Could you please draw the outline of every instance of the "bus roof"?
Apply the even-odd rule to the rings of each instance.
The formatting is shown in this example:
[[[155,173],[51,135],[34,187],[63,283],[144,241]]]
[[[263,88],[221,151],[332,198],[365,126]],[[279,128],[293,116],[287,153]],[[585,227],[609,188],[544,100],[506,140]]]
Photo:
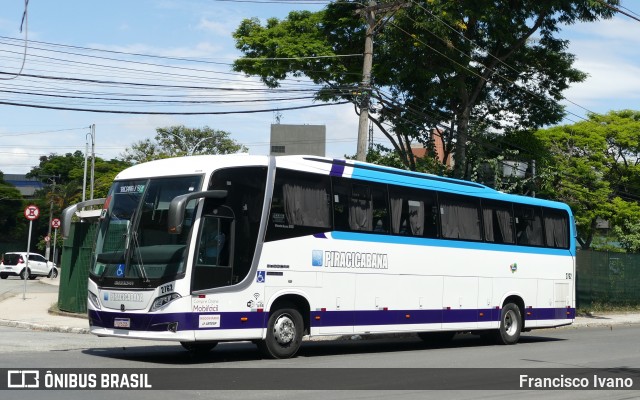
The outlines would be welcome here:
[[[564,203],[532,197],[508,194],[478,183],[430,174],[410,171],[358,161],[341,159],[332,159],[314,156],[279,156],[277,165],[284,168],[324,173],[331,175],[410,187],[421,188],[473,196],[500,201],[506,201],[564,209],[570,212],[569,207]]]
[[[116,176],[115,180],[121,180],[136,179],[156,177],[165,177],[183,175],[191,175],[204,174],[208,175],[215,170],[220,168],[227,167],[251,165],[260,165],[264,166],[268,165],[268,156],[254,156],[243,153],[238,154],[220,155],[203,155],[183,157],[168,158],[137,164],[122,171]]]
[[[559,202],[530,197],[507,194],[478,183],[429,174],[410,171],[363,162],[306,155],[276,156],[276,166],[289,169],[397,185],[435,190],[503,201],[508,201],[564,209],[570,212],[569,207]],[[210,175],[215,169],[238,166],[267,166],[269,162],[269,156],[249,155],[245,153],[225,155],[207,155],[171,158],[159,160],[138,164],[124,170],[116,176],[116,180],[134,179],[169,176],[200,174]]]

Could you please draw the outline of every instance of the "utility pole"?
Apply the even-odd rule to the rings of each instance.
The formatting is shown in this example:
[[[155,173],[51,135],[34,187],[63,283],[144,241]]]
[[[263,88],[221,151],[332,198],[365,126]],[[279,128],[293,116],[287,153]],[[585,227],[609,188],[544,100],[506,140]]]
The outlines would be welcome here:
[[[366,161],[367,145],[367,131],[369,115],[371,84],[371,75],[373,56],[373,37],[375,26],[375,14],[377,5],[375,0],[370,0],[368,6],[358,11],[358,13],[363,15],[367,23],[367,28],[366,32],[362,78],[360,90],[361,94],[360,105],[360,111],[358,133],[356,159],[359,161]]]
[[[45,258],[49,261],[50,254],[51,240],[50,241],[51,235],[51,222],[53,218],[53,211],[54,199],[56,184],[56,178],[61,177],[58,175],[54,175],[49,178],[52,180],[52,187],[50,193],[51,200],[50,201],[49,225],[48,230],[48,240],[46,241]],[[54,251],[55,253],[55,248]]]
[[[86,198],[87,174],[87,170],[88,154],[89,153],[87,136],[91,136],[91,144],[92,162],[90,180],[90,195],[92,200],[93,198],[94,185],[95,157],[95,124],[93,124],[88,128],[92,129],[85,136],[86,144],[85,142],[84,175],[83,182],[82,201],[84,202]]]
[[[95,124],[91,125],[92,147],[92,158],[91,173],[90,194],[90,199],[92,199],[93,201],[94,195],[95,171]]]
[[[361,161],[366,161],[367,147],[367,134],[371,94],[371,76],[373,57],[373,37],[377,28],[376,19],[376,12],[382,12],[395,11],[410,4],[403,0],[387,4],[377,4],[376,0],[369,0],[368,5],[356,11],[356,14],[362,15],[366,21],[367,25],[364,53],[362,79],[360,87],[360,111],[358,131],[356,160]]]

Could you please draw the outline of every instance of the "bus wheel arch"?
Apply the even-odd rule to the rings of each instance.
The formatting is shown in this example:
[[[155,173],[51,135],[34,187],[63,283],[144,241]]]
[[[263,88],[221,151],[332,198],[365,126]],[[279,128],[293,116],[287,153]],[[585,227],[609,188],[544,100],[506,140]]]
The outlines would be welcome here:
[[[520,296],[508,296],[503,303],[500,312],[500,322],[499,327],[496,333],[496,339],[499,344],[511,345],[517,343],[521,334],[525,329],[525,311],[524,302]]]
[[[304,334],[309,331],[310,309],[309,304],[304,297],[297,295],[290,294],[279,297],[271,304],[270,309],[266,332],[264,339],[258,342],[258,347],[264,356],[271,358],[276,358],[280,359],[293,357],[299,349]]]

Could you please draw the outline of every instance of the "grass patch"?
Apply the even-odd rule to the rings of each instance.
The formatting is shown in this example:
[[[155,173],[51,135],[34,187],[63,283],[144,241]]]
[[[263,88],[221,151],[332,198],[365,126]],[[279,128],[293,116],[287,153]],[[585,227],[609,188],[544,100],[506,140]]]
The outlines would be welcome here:
[[[580,305],[576,311],[578,316],[587,316],[599,313],[619,313],[640,312],[640,304],[627,304],[604,302],[594,302],[587,305]]]

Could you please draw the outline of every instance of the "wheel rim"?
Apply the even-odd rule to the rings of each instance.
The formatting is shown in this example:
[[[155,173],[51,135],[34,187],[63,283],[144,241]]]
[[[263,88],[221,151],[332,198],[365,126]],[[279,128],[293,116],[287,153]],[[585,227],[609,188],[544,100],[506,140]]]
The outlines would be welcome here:
[[[295,333],[296,329],[295,324],[292,319],[288,314],[284,314],[279,316],[275,322],[273,330],[274,336],[278,344],[283,345],[287,345],[294,341]]]
[[[504,322],[504,329],[507,335],[511,336],[515,335],[518,329],[518,323],[519,323],[516,315],[514,311],[510,310],[505,313]]]
[[[29,275],[26,269],[22,271],[21,276],[22,279],[27,279]]]

